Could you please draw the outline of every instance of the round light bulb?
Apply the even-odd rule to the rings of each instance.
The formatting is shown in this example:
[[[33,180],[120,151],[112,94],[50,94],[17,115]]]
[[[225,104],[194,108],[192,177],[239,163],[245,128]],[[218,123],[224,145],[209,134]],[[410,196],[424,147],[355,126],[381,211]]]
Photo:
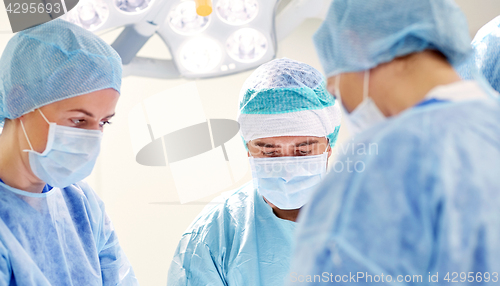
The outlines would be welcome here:
[[[202,17],[197,14],[196,9],[196,5],[195,1],[183,1],[171,10],[168,17],[168,21],[172,30],[180,34],[185,35],[193,35],[202,31],[208,26],[209,22],[209,17]]]
[[[107,6],[104,1],[100,0],[81,0],[78,5],[64,16],[64,19],[75,24],[92,31],[97,29],[103,25],[107,21],[109,17],[109,10]]]
[[[145,2],[149,2],[150,1],[140,0],[127,0],[124,2],[126,2],[128,6],[136,8],[142,6]]]
[[[98,18],[98,15],[96,11],[91,3],[86,3],[80,7],[79,15],[81,22],[88,25],[94,23],[97,19],[95,18]]]
[[[222,21],[228,24],[233,25],[241,25],[246,24],[250,22],[257,16],[258,12],[258,4],[257,0],[219,0],[216,5],[216,10],[218,15]]]
[[[258,31],[254,29],[248,28],[242,28],[233,33],[226,41],[226,48],[229,55],[234,59],[240,62],[247,63],[254,62],[260,59],[264,56],[267,51],[268,47],[268,43],[266,38],[263,34]]]
[[[114,2],[117,8],[118,8],[122,11],[128,13],[137,13],[141,12],[147,8],[152,5],[152,0],[115,0]]]
[[[208,72],[214,69],[218,66],[221,61],[222,57],[222,51],[220,47],[217,42],[211,39],[207,38],[195,38],[190,40],[184,44],[180,51],[180,59],[183,66],[188,70],[194,73],[201,73]]]

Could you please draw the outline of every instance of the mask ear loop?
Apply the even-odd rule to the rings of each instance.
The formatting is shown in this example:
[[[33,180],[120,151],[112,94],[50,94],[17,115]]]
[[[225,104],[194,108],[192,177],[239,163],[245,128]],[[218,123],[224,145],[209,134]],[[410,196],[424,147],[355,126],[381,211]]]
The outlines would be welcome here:
[[[26,130],[22,120],[20,119],[21,126],[26,139],[30,147],[31,151],[35,151],[34,150],[27,134]],[[40,109],[37,109],[46,122],[50,125],[50,123],[46,117],[45,116]]]
[[[45,116],[40,109],[37,109],[40,113],[46,122],[50,125],[50,123],[46,117]]]
[[[363,99],[366,100],[368,98],[369,94],[369,84],[370,74],[370,70],[366,70],[364,75],[363,92]]]
[[[324,137],[327,139],[327,143],[325,151],[324,150],[323,154],[328,152],[328,149],[332,147],[330,145],[329,138],[328,137]]]
[[[33,146],[32,148],[32,144],[31,144],[26,131],[22,120],[20,119],[19,118],[21,125],[22,129],[25,136],[25,138],[26,138],[31,150],[34,151]]]

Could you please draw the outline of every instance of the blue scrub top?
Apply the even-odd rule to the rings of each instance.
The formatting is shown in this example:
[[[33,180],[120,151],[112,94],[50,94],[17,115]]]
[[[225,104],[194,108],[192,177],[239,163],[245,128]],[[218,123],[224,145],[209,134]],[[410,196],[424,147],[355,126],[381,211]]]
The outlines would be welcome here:
[[[354,151],[339,158],[341,162],[349,161],[357,168],[330,173],[301,212],[296,237],[297,241],[291,269],[294,274],[287,285],[322,285],[331,284],[348,285],[353,283],[357,285],[496,285],[500,282],[500,175],[500,104],[491,98],[474,82],[459,82],[436,90],[435,98],[451,98],[448,102],[429,104],[408,110],[360,134],[353,141]],[[453,277],[459,282],[464,272],[469,282],[452,283]],[[429,283],[430,276],[438,273],[438,282]],[[470,95],[469,99],[456,102],[453,98],[465,98]],[[314,280],[314,275],[319,275],[319,280]]]
[[[431,105],[433,104],[446,102],[448,101],[437,99],[427,99],[429,100],[425,100],[421,102],[414,106],[417,107],[421,107]]]
[[[169,270],[167,285],[172,286],[201,285],[234,286],[238,285],[253,286],[279,286],[284,284],[285,278],[289,273],[289,267],[292,248],[292,239],[296,223],[278,218],[260,194],[254,188],[252,183],[248,183],[228,196],[219,197],[209,204],[182,236]]]
[[[0,286],[27,285],[48,286],[87,285],[91,286],[112,285],[138,285],[132,268],[120,246],[113,225],[105,212],[103,203],[86,183],[82,181],[63,189],[46,186],[49,190],[44,193],[29,193],[9,186],[0,181]]]

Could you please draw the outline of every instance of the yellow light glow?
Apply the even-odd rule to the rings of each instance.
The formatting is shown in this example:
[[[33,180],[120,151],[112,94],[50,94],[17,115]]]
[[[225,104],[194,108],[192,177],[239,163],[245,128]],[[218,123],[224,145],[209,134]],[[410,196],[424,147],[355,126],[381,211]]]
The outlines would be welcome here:
[[[210,0],[195,0],[196,4],[196,11],[198,15],[204,17],[209,16],[212,12],[212,1]]]

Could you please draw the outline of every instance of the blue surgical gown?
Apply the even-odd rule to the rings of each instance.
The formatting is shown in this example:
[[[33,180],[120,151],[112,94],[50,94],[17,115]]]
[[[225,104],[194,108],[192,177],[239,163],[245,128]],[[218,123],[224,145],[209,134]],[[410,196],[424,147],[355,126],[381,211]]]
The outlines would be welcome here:
[[[323,285],[327,282],[339,285],[473,285],[498,285],[500,270],[500,107],[497,101],[482,99],[441,102],[415,107],[398,116],[362,133],[350,142],[345,155],[338,159],[345,165],[342,171],[340,163],[336,163],[309,203],[300,213],[290,279],[287,285]],[[487,97],[479,87],[467,81],[436,89],[438,98],[440,94],[450,98],[458,98],[468,93]],[[429,283],[429,274],[433,276],[439,281]],[[465,276],[468,282],[463,283],[460,275]],[[391,276],[392,284],[387,282],[387,275]],[[489,277],[490,284],[485,283],[485,275]],[[475,280],[470,282],[469,272]],[[350,170],[346,168],[350,159]],[[382,283],[382,273],[386,279]],[[497,283],[492,283],[495,275]]]
[[[15,285],[60,286],[75,285],[138,285],[133,271],[119,244],[112,224],[105,212],[103,203],[84,181],[63,189],[53,188],[43,193],[30,193],[8,186],[0,181],[0,286]]]
[[[249,286],[276,286],[283,285],[285,277],[288,274],[292,248],[291,244],[296,223],[278,218],[260,194],[253,187],[253,183],[248,183],[240,189],[227,196],[215,199],[213,203],[208,205],[182,236],[169,270],[167,286],[193,285],[228,286],[244,285]]]

